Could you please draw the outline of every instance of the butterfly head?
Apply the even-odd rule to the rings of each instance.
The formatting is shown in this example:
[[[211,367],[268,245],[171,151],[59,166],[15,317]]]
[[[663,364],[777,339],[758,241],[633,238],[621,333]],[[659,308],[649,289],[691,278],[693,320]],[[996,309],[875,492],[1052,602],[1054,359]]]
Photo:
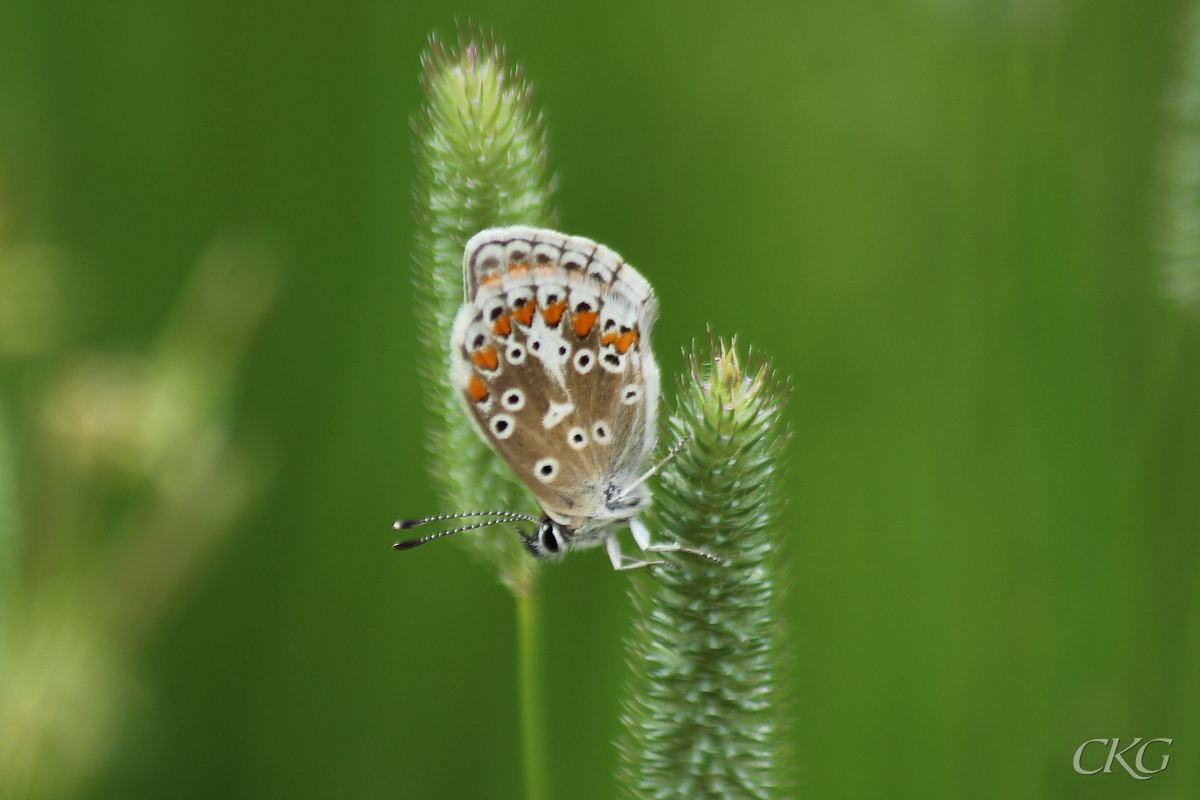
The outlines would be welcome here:
[[[522,541],[530,553],[535,557],[542,560],[557,560],[562,558],[565,553],[570,536],[566,530],[548,516],[543,516],[534,532],[530,535],[524,537]]]
[[[523,544],[533,556],[542,560],[557,560],[562,558],[568,549],[583,549],[599,544],[620,525],[627,522],[650,504],[650,494],[643,483],[631,486],[610,483],[604,493],[604,504],[589,514],[561,522],[544,513],[533,533],[522,537]]]

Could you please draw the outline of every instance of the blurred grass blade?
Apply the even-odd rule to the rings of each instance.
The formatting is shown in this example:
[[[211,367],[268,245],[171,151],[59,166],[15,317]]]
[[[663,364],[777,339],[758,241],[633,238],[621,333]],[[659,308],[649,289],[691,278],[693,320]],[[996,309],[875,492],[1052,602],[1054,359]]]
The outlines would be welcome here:
[[[552,188],[547,176],[543,120],[530,109],[530,89],[518,70],[507,66],[501,50],[487,37],[470,32],[453,48],[433,38],[424,60],[427,103],[416,123],[419,178],[417,190],[419,225],[415,280],[421,295],[418,310],[423,336],[423,370],[427,402],[436,419],[429,436],[433,475],[450,512],[479,508],[532,509],[521,483],[474,432],[448,379],[448,344],[453,319],[463,300],[462,250],[468,238],[485,227],[514,224],[546,225],[551,222],[550,199]],[[531,591],[534,565],[510,526],[499,525],[456,538],[494,562],[504,583],[517,592]]]
[[[8,623],[8,604],[11,599],[11,579],[14,574],[17,556],[18,528],[19,520],[16,505],[16,477],[6,404],[0,403],[0,646],[2,648]],[[4,656],[0,655],[0,664]]]
[[[136,660],[146,637],[263,480],[262,473],[235,434],[231,412],[240,358],[271,303],[279,276],[267,249],[227,238],[214,247],[202,261],[153,353],[94,354],[66,359],[45,386],[32,380],[26,388],[30,418],[17,420],[23,434],[19,470],[0,441],[0,534],[20,533],[22,540],[0,543],[21,550],[19,572],[3,598],[8,601],[0,641],[0,798],[75,797],[111,758],[136,680]],[[10,503],[14,472],[22,478],[20,497],[29,504],[19,529]]]
[[[663,471],[650,523],[659,538],[711,553],[728,561],[723,566],[686,554],[673,559],[677,569],[659,569],[635,583],[636,622],[628,645],[634,673],[626,706],[621,779],[624,796],[630,799],[727,800],[777,797],[781,718],[775,684],[778,676],[775,610],[776,578],[774,557],[778,481],[788,434],[781,417],[784,397],[766,362],[742,364],[735,348],[720,342],[706,365],[693,352],[690,373],[681,381],[676,412],[668,422],[669,442],[691,437]]]
[[[282,273],[278,252],[272,244],[257,236],[227,235],[214,241],[199,262],[148,364],[145,401],[139,427],[141,468],[155,487],[157,500],[142,520],[140,535],[127,541],[114,582],[114,594],[121,599],[122,622],[134,635],[149,628],[198,567],[201,560],[268,479],[261,457],[237,444],[230,426],[240,366],[252,338],[274,301]]]
[[[1182,51],[1177,73],[1167,98],[1166,131],[1160,166],[1162,187],[1162,206],[1159,230],[1159,247],[1166,293],[1171,299],[1200,311],[1200,3],[1195,3],[1187,11],[1182,27]]]

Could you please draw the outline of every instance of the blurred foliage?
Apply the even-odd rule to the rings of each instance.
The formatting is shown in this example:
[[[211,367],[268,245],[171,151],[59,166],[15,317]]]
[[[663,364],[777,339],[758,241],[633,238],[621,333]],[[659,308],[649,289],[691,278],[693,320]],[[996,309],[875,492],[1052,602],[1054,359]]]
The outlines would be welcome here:
[[[429,31],[453,32],[455,16],[487,25],[523,65],[549,121],[561,227],[609,243],[653,282],[663,307],[654,335],[664,376],[683,369],[682,347],[711,326],[762,347],[795,383],[785,416],[796,437],[782,493],[791,594],[781,610],[795,637],[793,747],[800,798],[1126,797],[1136,790],[1127,774],[1079,776],[1070,768],[1074,749],[1091,737],[1174,736],[1171,766],[1135,791],[1163,799],[1200,795],[1200,359],[1195,315],[1165,297],[1161,254],[1162,162],[1190,4],[1177,0],[924,0],[745,5],[461,3],[92,3],[10,0],[0,5],[0,131],[13,180],[40,226],[6,234],[8,243],[51,242],[70,258],[56,322],[41,341],[71,341],[81,353],[149,353],[196,256],[225,224],[269,231],[289,254],[289,280],[248,359],[226,413],[271,434],[277,477],[188,598],[143,641],[144,684],[106,765],[83,795],[96,798],[516,797],[521,786],[512,601],[488,570],[454,547],[391,553],[393,519],[436,507],[422,447],[431,418],[421,404],[411,259],[414,166],[410,121],[423,102],[418,69]],[[612,800],[629,601],[603,554],[583,554],[541,572],[550,785],[563,797]],[[18,464],[47,418],[27,405],[61,384],[23,355],[18,358],[43,391],[5,398],[7,434]]]
[[[1200,3],[1191,9],[1180,30],[1181,50],[1176,74],[1168,90],[1166,107],[1167,112],[1160,168],[1162,187],[1162,206],[1159,224],[1159,247],[1164,263],[1165,290],[1169,296],[1184,305],[1200,309]]]
[[[0,796],[7,798],[72,797],[110,758],[134,682],[135,655],[169,602],[243,507],[263,476],[233,439],[229,408],[235,364],[273,296],[275,277],[263,246],[225,241],[211,248],[152,354],[74,355],[53,349],[65,270],[51,247],[0,243],[0,292],[10,312],[3,319],[5,397],[17,400],[0,408],[0,537],[5,579],[0,585]],[[21,355],[47,362],[35,378],[13,361]]]

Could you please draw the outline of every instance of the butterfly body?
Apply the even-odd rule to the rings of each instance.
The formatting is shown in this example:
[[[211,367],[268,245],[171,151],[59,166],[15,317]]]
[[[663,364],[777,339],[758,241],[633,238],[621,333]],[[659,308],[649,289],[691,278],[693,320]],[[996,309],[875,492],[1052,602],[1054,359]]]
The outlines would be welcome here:
[[[649,343],[658,303],[648,282],[612,250],[589,239],[526,226],[482,230],[467,243],[464,256],[465,301],[454,322],[450,344],[451,380],[480,436],[509,464],[540,505],[545,517],[525,543],[536,557],[558,558],[567,551],[608,542],[615,566],[619,565],[614,533],[629,523],[640,543],[642,530],[635,517],[651,500],[644,482],[647,461],[655,446],[660,377]]]

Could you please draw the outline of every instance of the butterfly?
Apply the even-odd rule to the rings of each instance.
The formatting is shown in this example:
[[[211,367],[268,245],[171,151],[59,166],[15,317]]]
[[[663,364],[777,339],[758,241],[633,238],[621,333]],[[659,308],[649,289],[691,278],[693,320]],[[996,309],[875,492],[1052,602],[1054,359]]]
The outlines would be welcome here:
[[[609,248],[591,240],[546,229],[519,226],[483,229],[466,243],[463,261],[465,300],[454,321],[449,344],[451,383],[481,438],[513,469],[543,511],[540,520],[514,512],[468,512],[397,522],[396,529],[407,529],[429,522],[470,517],[495,518],[397,544],[396,549],[408,549],[448,534],[504,522],[528,521],[537,527],[521,538],[533,557],[558,560],[569,551],[605,544],[615,570],[670,564],[658,559],[635,559],[622,554],[616,533],[628,525],[636,543],[646,553],[684,551],[719,561],[714,556],[675,544],[652,544],[650,533],[639,517],[652,500],[646,481],[661,464],[646,468],[656,443],[656,417],[660,394],[660,373],[649,342],[658,307],[653,288],[640,273]]]

